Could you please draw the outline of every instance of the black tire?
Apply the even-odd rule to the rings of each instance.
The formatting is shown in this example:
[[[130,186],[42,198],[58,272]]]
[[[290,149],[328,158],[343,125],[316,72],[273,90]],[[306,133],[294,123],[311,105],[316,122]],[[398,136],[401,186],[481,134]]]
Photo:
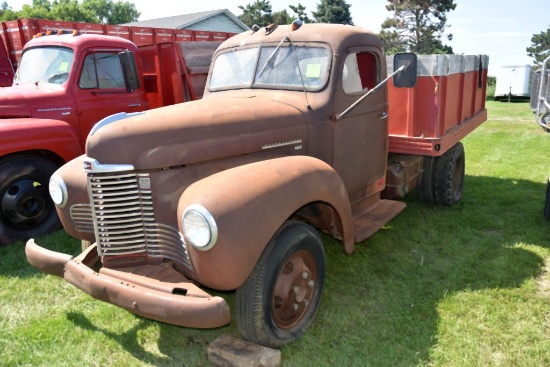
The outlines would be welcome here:
[[[238,327],[245,340],[271,348],[278,348],[296,339],[308,329],[318,309],[324,284],[325,268],[325,254],[322,241],[317,231],[309,225],[295,221],[289,221],[282,226],[267,245],[250,276],[241,288],[236,291],[236,318]]]
[[[421,180],[417,188],[418,198],[423,202],[432,205],[436,203],[435,198],[435,167],[438,157],[434,157],[424,156],[423,159],[423,170],[421,176]]]
[[[34,237],[46,234],[60,228],[60,222],[54,204],[49,195],[49,179],[58,167],[53,162],[38,156],[16,156],[0,162],[0,245],[5,245],[20,240],[24,241]]]
[[[459,142],[437,159],[435,174],[435,199],[437,204],[449,206],[458,203],[461,199],[463,187],[465,167],[465,155],[464,148],[461,142]]]
[[[550,179],[548,179],[547,184],[545,202],[544,211],[544,215],[545,219],[550,220]]]

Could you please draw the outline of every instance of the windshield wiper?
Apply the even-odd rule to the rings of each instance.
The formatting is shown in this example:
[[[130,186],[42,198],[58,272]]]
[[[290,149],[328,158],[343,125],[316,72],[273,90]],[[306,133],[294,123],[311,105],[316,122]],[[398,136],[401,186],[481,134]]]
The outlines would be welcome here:
[[[284,36],[283,38],[276,48],[271,54],[266,61],[263,67],[257,77],[260,77],[269,63],[270,63],[282,44],[287,38],[287,36]]]

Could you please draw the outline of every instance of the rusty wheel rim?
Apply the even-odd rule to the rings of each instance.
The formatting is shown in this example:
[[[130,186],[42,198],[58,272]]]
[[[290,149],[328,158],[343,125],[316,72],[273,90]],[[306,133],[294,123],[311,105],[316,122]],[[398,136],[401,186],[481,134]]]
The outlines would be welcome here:
[[[309,309],[317,288],[317,266],[313,254],[304,250],[300,250],[286,259],[277,277],[272,296],[272,314],[274,322],[279,328],[286,329],[296,326],[302,319]]]

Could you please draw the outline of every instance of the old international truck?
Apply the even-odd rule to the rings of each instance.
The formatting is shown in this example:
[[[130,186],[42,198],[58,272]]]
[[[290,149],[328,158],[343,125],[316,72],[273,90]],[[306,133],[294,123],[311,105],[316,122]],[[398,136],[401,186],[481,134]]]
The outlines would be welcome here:
[[[92,126],[102,118],[117,113],[131,113],[199,98],[204,90],[208,69],[213,53],[221,41],[214,41],[211,32],[200,32],[203,37],[210,34],[210,38],[195,37],[192,31],[186,41],[176,41],[174,35],[159,33],[157,29],[147,30],[116,26],[106,29],[107,34],[132,35],[137,44],[121,37],[97,34],[88,29],[87,35],[79,31],[66,33],[70,25],[83,30],[87,27],[107,27],[99,24],[57,22],[25,19],[11,22],[18,26],[4,31],[3,39],[13,51],[21,48],[22,52],[13,52],[13,59],[18,65],[14,85],[0,89],[0,246],[18,240],[24,240],[50,232],[60,227],[60,221],[48,193],[48,179],[58,167],[83,153],[86,139]],[[57,32],[26,41],[34,29],[45,30],[65,26]]]
[[[271,347],[279,347],[297,338],[308,328],[319,306],[325,275],[325,254],[318,230],[341,240],[344,252],[351,255],[355,244],[365,240],[405,208],[405,203],[396,200],[416,188],[422,200],[434,204],[451,205],[461,199],[465,160],[462,138],[486,120],[485,97],[488,57],[482,56],[435,55],[418,57],[405,53],[389,61],[397,71],[387,76],[387,62],[380,39],[375,34],[352,26],[320,24],[272,26],[236,35],[223,43],[215,54],[202,100],[148,111],[132,116],[120,115],[100,121],[88,136],[85,154],[60,168],[50,180],[50,191],[66,231],[74,237],[95,243],[76,257],[44,249],[30,239],[26,246],[27,261],[41,271],[59,276],[94,297],[146,317],[187,327],[216,328],[231,322],[230,310],[222,297],[212,296],[198,285],[217,290],[236,290],[235,319],[245,339]],[[385,83],[395,73],[393,81]]]

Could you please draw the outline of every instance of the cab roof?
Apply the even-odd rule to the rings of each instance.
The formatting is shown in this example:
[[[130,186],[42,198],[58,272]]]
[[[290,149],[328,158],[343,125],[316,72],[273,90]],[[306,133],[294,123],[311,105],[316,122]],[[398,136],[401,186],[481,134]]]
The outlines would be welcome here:
[[[63,34],[61,35],[54,34],[50,35],[46,35],[32,39],[25,45],[24,49],[40,46],[62,46],[69,47],[74,49],[79,48],[109,47],[136,50],[137,48],[134,43],[133,43],[128,40],[118,37],[102,35],[80,34],[75,35],[69,34]]]
[[[289,36],[293,42],[323,42],[329,44],[336,51],[350,47],[370,45],[382,49],[383,45],[379,37],[371,31],[356,26],[335,24],[327,24],[316,23],[312,24],[304,24],[298,29],[294,31],[291,30],[291,25],[279,25],[270,33],[267,27],[260,28],[257,32],[247,31],[239,34],[223,42],[219,49],[224,49],[253,44],[275,43],[279,43],[285,36]]]

